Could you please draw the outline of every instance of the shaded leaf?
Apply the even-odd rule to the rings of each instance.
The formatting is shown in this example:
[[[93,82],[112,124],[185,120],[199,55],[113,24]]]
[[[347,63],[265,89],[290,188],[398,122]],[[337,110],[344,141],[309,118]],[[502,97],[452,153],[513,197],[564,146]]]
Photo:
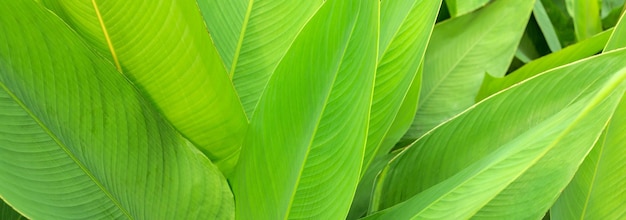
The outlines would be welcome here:
[[[463,15],[473,11],[485,5],[491,1],[489,0],[445,0],[447,4],[449,10],[452,17],[455,17]]]

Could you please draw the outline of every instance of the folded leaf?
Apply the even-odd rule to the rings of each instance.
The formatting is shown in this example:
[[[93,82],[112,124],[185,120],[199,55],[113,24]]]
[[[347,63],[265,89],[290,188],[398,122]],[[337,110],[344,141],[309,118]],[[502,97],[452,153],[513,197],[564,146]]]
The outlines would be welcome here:
[[[377,55],[378,15],[379,0],[354,1],[328,0],[303,29],[272,76],[251,122],[242,150],[241,159],[232,182],[236,197],[237,219],[291,219],[304,218],[327,219],[342,219],[346,216],[360,176],[367,133],[369,111],[372,99]]]
[[[392,124],[400,113],[399,111],[404,101],[417,102],[421,83],[421,75],[418,69],[423,59],[429,37],[432,31],[441,0],[404,0],[400,1],[381,1],[381,24],[378,62],[368,133],[367,143],[362,172],[367,168],[372,159],[376,156],[381,145],[388,135],[402,135],[407,130],[398,130],[396,134],[390,133]],[[418,92],[409,93],[411,87]],[[406,117],[402,120],[410,119],[404,123],[410,123],[411,119]],[[382,150],[388,152],[391,145]]]
[[[181,133],[198,147],[226,173],[231,171],[236,162],[247,124],[247,120],[239,99],[216,50],[213,45],[194,0],[171,1],[167,0],[133,1],[120,0],[90,1],[43,0],[46,5],[63,19],[101,53],[106,54],[122,73],[129,77],[133,82],[159,109],[176,128]]]
[[[515,53],[534,4],[534,0],[497,0],[478,11],[440,23],[436,25],[426,52],[424,63],[424,72],[418,110],[413,123],[411,127],[403,139],[414,140],[429,130],[474,104],[474,98],[479,90],[485,71],[499,78],[504,75]]]
[[[322,4],[323,0],[308,0],[304,1],[280,0],[197,0],[207,25],[232,79],[248,117],[251,118],[265,87],[276,67],[289,48],[304,25]]]
[[[176,132],[158,112],[115,67],[103,57],[93,52],[81,38],[56,16],[34,1],[18,0],[0,2],[0,74],[0,196],[25,216],[36,219],[192,219],[200,218],[219,219],[232,219],[234,212],[233,196],[223,175],[203,154]]]
[[[392,207],[375,214],[370,218],[395,219],[417,218],[466,219],[470,217],[500,219],[506,218],[521,219],[538,219],[542,217],[571,179],[609,120],[626,89],[626,65],[620,61],[626,58],[626,50],[618,50],[598,57],[549,71],[510,88],[482,101],[451,120],[430,131],[392,161],[379,177],[375,198],[379,209]]]
[[[533,61],[525,65],[504,77],[498,78],[486,74],[485,78],[476,99],[478,101],[520,82],[547,70],[592,56],[600,52],[611,36],[612,30],[608,30],[593,37],[567,47],[559,51],[550,54]]]

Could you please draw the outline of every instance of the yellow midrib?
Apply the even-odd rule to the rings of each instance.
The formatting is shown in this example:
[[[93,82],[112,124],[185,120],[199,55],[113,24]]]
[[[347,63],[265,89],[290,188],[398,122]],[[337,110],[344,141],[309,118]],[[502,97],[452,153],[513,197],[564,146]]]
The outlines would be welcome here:
[[[92,0],[92,3],[97,17],[102,30],[108,47],[111,53],[113,60],[114,63],[118,71],[121,72],[122,70],[120,63],[109,35],[99,10],[96,0]]]

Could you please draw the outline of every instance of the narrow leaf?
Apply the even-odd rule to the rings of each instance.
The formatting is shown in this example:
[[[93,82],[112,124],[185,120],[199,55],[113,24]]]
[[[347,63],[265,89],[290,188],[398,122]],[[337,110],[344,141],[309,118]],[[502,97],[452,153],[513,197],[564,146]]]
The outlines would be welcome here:
[[[541,30],[551,51],[555,52],[562,49],[561,43],[557,34],[556,29],[552,23],[546,9],[543,4],[540,0],[536,1],[533,10],[533,14],[537,22],[537,23]]]
[[[418,69],[423,59],[429,37],[432,31],[441,0],[404,0],[400,1],[381,1],[381,16],[380,21],[381,25],[378,64],[376,75],[376,81],[370,118],[367,143],[362,172],[364,172],[371,161],[376,155],[382,143],[386,138],[390,133],[392,124],[398,115],[403,102],[408,99],[412,102],[417,102],[419,93],[408,93],[411,86],[415,90],[421,89],[421,73]],[[401,120],[409,120],[403,123],[410,123],[411,119],[405,117]]]
[[[303,29],[273,74],[254,114],[242,150],[241,159],[232,182],[236,197],[237,219],[295,219],[299,218],[342,219],[346,217],[360,176],[366,141],[369,111],[372,99],[377,55],[379,0],[356,1],[328,0]]]
[[[481,87],[476,99],[478,101],[520,82],[547,70],[576,61],[585,58],[592,56],[600,52],[611,36],[612,30],[608,30],[593,37],[569,46],[564,49],[540,58],[525,65],[504,77],[499,78],[493,77],[487,74]]]
[[[576,37],[579,41],[589,38],[602,31],[602,24],[600,14],[600,0],[566,0],[569,13],[572,18],[573,18]]]
[[[235,165],[247,124],[247,120],[236,93],[218,54],[212,43],[194,0],[171,1],[167,0],[137,1],[116,0],[98,1],[79,1],[43,0],[47,5],[99,51],[112,57],[112,62],[118,64],[118,70],[128,77],[159,109],[176,128],[180,132],[197,146],[227,174]]]
[[[232,219],[234,212],[233,196],[224,177],[212,163],[192,145],[177,133],[159,113],[113,65],[100,55],[94,53],[80,37],[56,16],[34,1],[19,0],[0,2],[0,48],[0,196],[25,216],[36,219],[194,219],[199,218]]]

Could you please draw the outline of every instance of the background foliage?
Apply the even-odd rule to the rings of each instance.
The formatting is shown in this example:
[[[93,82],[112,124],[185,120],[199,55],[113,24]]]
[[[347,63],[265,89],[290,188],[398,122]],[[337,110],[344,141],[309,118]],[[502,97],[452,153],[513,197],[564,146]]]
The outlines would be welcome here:
[[[152,1],[18,0],[0,2],[0,219],[486,219],[626,219],[626,149],[626,25],[624,0],[325,0],[298,1],[280,0],[156,0]]]

